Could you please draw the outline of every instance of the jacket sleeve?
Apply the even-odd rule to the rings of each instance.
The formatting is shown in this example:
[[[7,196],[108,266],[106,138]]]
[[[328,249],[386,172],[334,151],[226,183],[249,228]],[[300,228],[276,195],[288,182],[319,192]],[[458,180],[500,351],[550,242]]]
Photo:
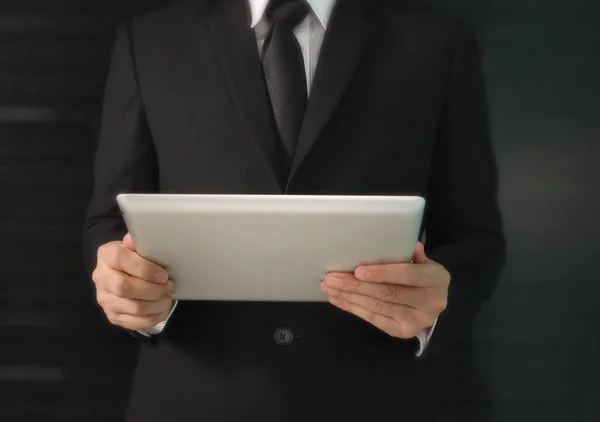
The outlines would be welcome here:
[[[424,218],[425,238],[425,250],[429,258],[441,264],[449,271],[451,278],[447,308],[440,316],[429,344],[422,357],[439,353],[449,344],[460,339],[462,333],[469,332],[473,319],[483,302],[492,294],[505,263],[505,240],[497,197],[498,193],[497,167],[491,140],[487,101],[481,67],[481,58],[475,35],[469,29],[461,29],[456,39],[452,70],[448,82],[446,96],[434,152],[428,187],[428,199]]]
[[[156,153],[147,123],[138,85],[130,31],[126,28],[121,28],[118,32],[112,55],[104,101],[100,137],[97,147],[94,166],[94,186],[83,228],[83,251],[87,271],[90,276],[96,265],[96,257],[99,246],[108,242],[122,239],[127,230],[116,201],[116,196],[120,193],[146,193],[158,191],[158,169]]]

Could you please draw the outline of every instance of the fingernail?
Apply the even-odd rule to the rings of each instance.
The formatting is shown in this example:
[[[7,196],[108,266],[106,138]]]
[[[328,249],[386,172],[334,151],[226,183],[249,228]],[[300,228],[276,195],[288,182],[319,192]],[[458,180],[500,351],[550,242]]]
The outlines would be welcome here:
[[[343,283],[343,279],[339,277],[335,276],[330,276],[325,279],[325,285],[330,288],[342,287]]]
[[[360,267],[356,269],[355,273],[355,277],[362,280],[367,281],[368,281],[370,275],[369,271],[366,268]]]
[[[323,283],[321,287],[323,292],[328,294],[333,295],[337,294],[338,291],[335,289],[329,287],[324,284]]]
[[[168,281],[168,275],[167,273],[163,271],[159,271],[156,275],[156,281],[163,283],[167,281]]]
[[[173,293],[175,288],[174,287],[174,283],[171,281],[169,281],[167,289],[167,291],[169,294]]]

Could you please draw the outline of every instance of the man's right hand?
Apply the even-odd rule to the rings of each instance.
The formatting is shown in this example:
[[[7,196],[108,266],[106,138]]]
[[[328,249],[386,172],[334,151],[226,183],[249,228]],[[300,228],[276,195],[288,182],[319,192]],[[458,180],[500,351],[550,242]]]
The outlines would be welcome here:
[[[97,301],[104,311],[109,321],[113,324],[132,330],[145,330],[151,328],[168,317],[173,301],[170,295],[174,289],[173,282],[169,280],[168,274],[165,269],[143,258],[137,253],[131,236],[127,234],[122,241],[110,242],[99,247],[97,265],[92,276],[97,292]]]

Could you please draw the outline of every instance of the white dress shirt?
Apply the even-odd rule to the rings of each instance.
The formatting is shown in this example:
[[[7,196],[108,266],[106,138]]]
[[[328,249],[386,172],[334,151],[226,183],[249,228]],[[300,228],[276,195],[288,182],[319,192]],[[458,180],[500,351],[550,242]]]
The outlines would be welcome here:
[[[310,93],[321,47],[330,17],[336,0],[307,0],[312,10],[303,21],[293,30],[301,49],[304,60],[308,93]],[[248,0],[252,17],[251,26],[255,31],[259,52],[262,56],[262,48],[269,31],[269,24],[264,16],[269,0]],[[431,328],[418,333],[419,347],[417,357],[422,354],[432,335],[435,325]],[[153,335],[161,333],[178,303],[175,303],[167,319],[148,330],[139,332],[145,335]]]

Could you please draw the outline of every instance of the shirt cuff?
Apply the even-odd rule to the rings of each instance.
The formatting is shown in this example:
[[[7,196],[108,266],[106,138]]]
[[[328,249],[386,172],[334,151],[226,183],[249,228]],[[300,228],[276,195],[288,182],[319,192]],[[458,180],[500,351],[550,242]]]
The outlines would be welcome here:
[[[416,354],[417,357],[420,357],[424,352],[426,348],[430,341],[432,335],[436,326],[438,319],[436,318],[433,325],[429,328],[423,330],[416,335],[419,344],[419,348]]]
[[[160,334],[164,329],[167,323],[174,311],[179,301],[175,301],[166,319],[160,322],[156,325],[146,330],[138,330],[139,333],[147,337],[151,337],[151,336]]]

